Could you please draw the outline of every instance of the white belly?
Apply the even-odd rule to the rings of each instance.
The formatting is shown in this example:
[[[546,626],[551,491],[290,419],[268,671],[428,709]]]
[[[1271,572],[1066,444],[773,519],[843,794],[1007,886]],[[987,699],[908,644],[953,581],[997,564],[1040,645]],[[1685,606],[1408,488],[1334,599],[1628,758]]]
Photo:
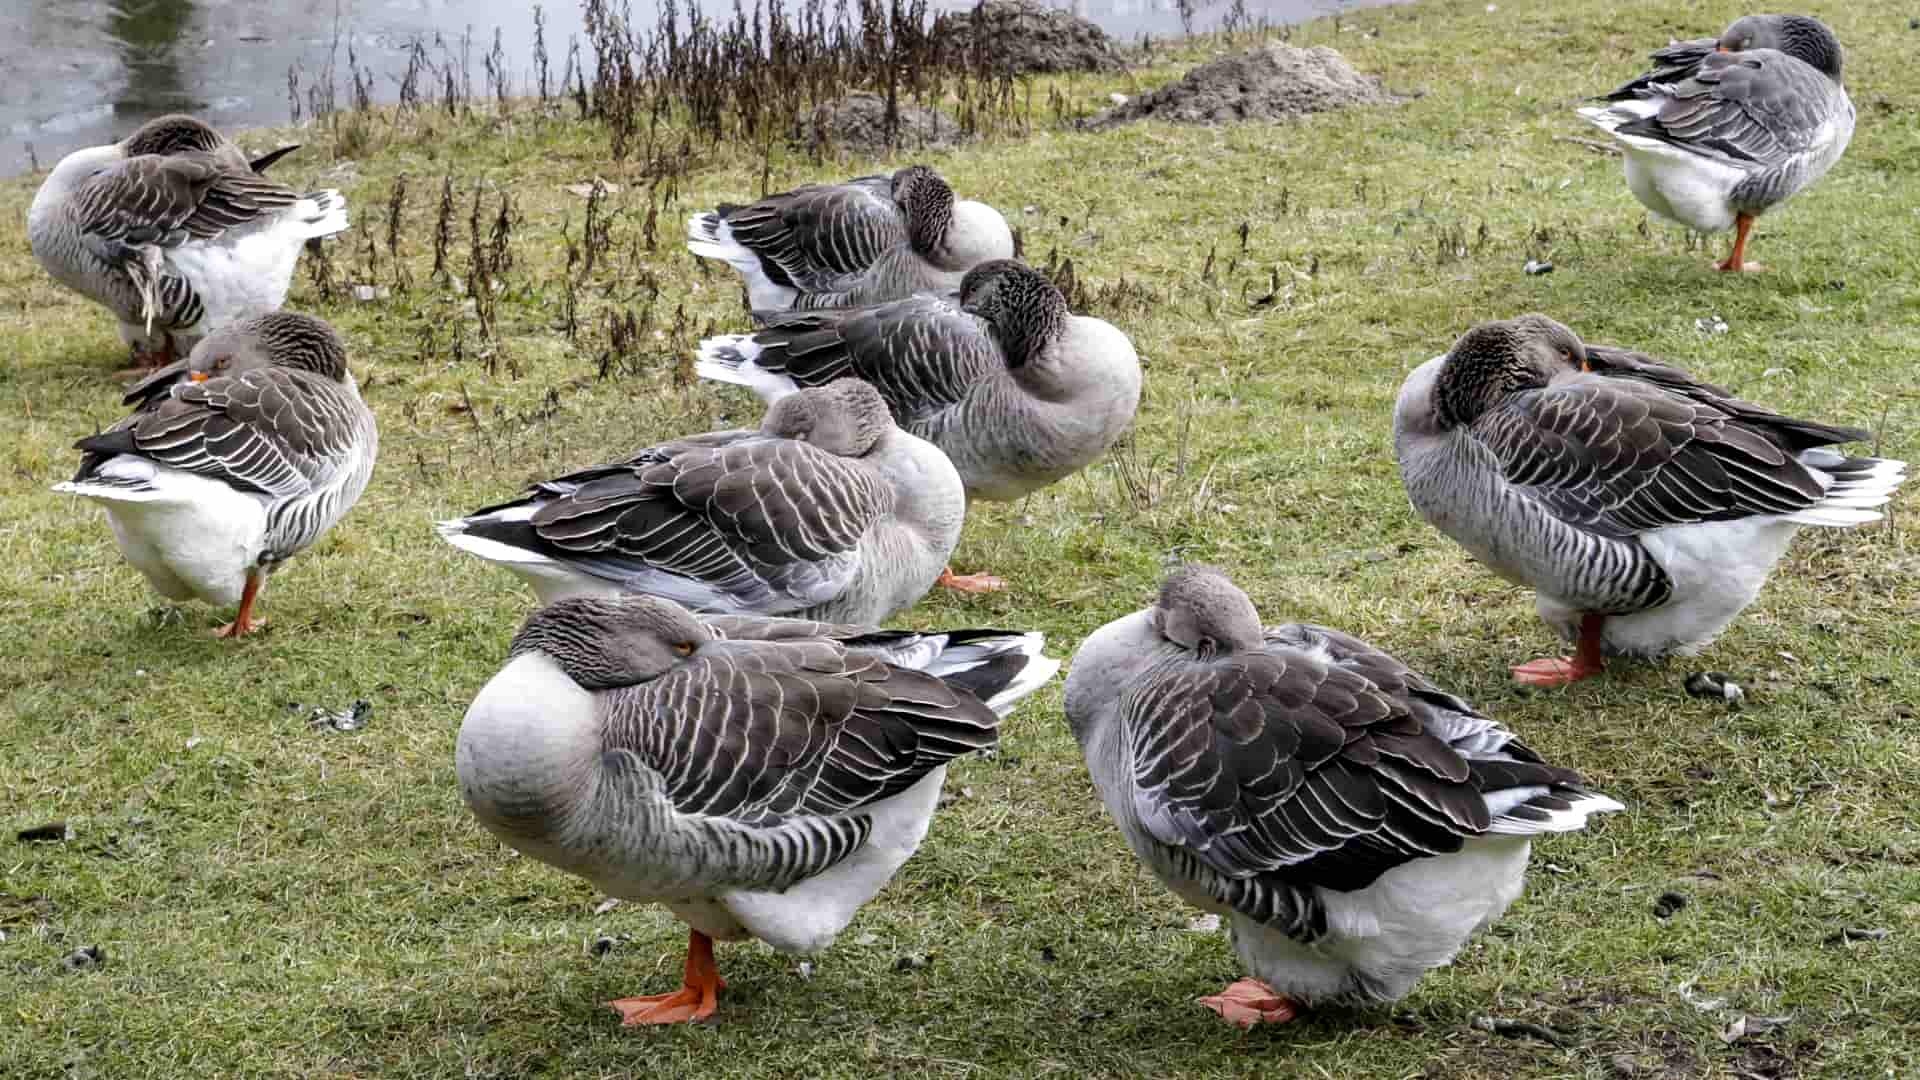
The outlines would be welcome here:
[[[156,472],[157,497],[135,500],[97,497],[105,506],[122,555],[163,595],[176,600],[196,598],[220,608],[238,605],[248,572],[257,562],[263,547],[266,516],[262,502],[217,481],[161,467]]]
[[[197,336],[249,315],[277,310],[283,305],[303,242],[277,219],[268,225],[208,242],[186,244],[168,253],[168,261],[189,281],[202,300],[206,313],[199,324],[181,330]]]
[[[1622,136],[1627,184],[1637,200],[1660,218],[1702,232],[1718,232],[1733,228],[1737,216],[1729,200],[1734,187],[1747,175],[1741,170],[1650,140]]]
[[[1673,592],[1667,603],[1649,610],[1605,619],[1603,643],[1608,653],[1653,658],[1672,654],[1692,655],[1715,639],[1743,609],[1751,604],[1800,527],[1775,517],[1662,528],[1639,537],[1642,544],[1672,580]],[[1541,618],[1571,640],[1581,615],[1540,593],[1536,602]]]
[[[1491,836],[1469,840],[1459,853],[1411,861],[1389,871],[1365,889],[1345,893],[1319,890],[1328,915],[1328,935],[1311,946],[1237,915],[1233,920],[1235,951],[1249,970],[1282,993],[1309,1001],[1351,994],[1358,988],[1384,1001],[1404,996],[1427,970],[1449,963],[1470,936],[1500,916],[1521,892],[1530,845],[1525,837]]]
[[[947,771],[944,766],[929,773],[909,789],[866,808],[874,826],[867,842],[857,851],[828,870],[780,892],[730,892],[707,903],[672,904],[674,912],[695,929],[722,939],[753,936],[784,952],[807,953],[826,948],[918,848],[927,830]]]

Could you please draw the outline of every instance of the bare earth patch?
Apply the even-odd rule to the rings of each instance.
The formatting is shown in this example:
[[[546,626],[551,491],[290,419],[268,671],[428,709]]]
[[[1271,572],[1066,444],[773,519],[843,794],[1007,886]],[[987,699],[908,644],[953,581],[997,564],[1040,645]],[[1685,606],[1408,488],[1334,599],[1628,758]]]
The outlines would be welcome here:
[[[1395,104],[1403,100],[1387,91],[1378,79],[1355,70],[1338,51],[1326,46],[1299,48],[1277,42],[1209,62],[1189,72],[1185,77],[1090,118],[1085,126],[1096,129],[1148,118],[1181,123],[1212,124],[1252,120],[1276,120],[1353,105]]]
[[[1119,70],[1126,65],[1119,49],[1100,26],[1067,10],[1051,8],[1034,0],[992,0],[967,11],[939,16],[931,31],[951,63],[972,65],[977,48],[990,69],[1015,74]]]
[[[886,99],[871,92],[856,92],[816,106],[810,117],[797,126],[792,139],[796,144],[826,153],[845,153],[863,157],[880,156],[895,148],[911,150],[945,149],[957,146],[966,138],[958,123],[942,112],[901,101],[897,103],[897,131],[889,131]]]

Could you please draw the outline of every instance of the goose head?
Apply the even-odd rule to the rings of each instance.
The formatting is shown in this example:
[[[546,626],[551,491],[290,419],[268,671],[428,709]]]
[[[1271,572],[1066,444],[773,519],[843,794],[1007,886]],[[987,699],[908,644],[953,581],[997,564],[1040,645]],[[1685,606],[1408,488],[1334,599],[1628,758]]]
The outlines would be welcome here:
[[[896,171],[891,178],[891,197],[901,208],[905,218],[909,244],[918,255],[937,261],[944,252],[954,213],[955,195],[947,182],[928,166],[914,165]]]
[[[339,383],[349,378],[345,346],[337,332],[326,322],[310,315],[281,311],[237,321],[209,334],[195,346],[188,359],[188,378],[198,383],[214,376],[230,376],[249,369],[273,366],[308,371]]]
[[[770,406],[760,427],[764,434],[809,443],[826,452],[845,457],[861,457],[869,453],[894,424],[885,401],[871,385],[862,380],[849,378],[786,395]]]
[[[1585,346],[1571,329],[1543,315],[1531,314],[1514,319],[1480,324],[1461,336],[1446,356],[1433,386],[1433,409],[1443,429],[1469,424],[1514,392],[1546,386],[1555,377],[1584,370],[1588,360]]]
[[[1007,359],[1008,368],[1016,372],[1040,360],[1047,345],[1056,339],[1070,315],[1064,297],[1045,275],[1019,261],[1009,259],[986,262],[969,271],[960,283],[959,298],[961,309],[985,321]]]
[[[1812,17],[1795,15],[1748,15],[1731,23],[1715,43],[1719,52],[1738,52],[1764,48],[1773,49],[1806,62],[1838,83],[1842,74],[1842,49],[1836,37],[1824,23]]]
[[[715,637],[698,617],[669,599],[632,595],[613,598],[579,597],[560,600],[531,614],[515,637],[509,653],[516,657],[534,651],[545,655],[582,689],[594,691],[644,683],[659,678]]]
[[[193,151],[212,152],[220,149],[227,142],[217,131],[194,117],[183,114],[170,114],[148,120],[118,144],[123,154],[128,157],[152,154],[169,155]]]
[[[1175,646],[1204,660],[1218,656],[1259,649],[1264,637],[1259,617],[1249,598],[1220,569],[1199,563],[1179,567],[1164,579],[1150,617],[1160,636]]]

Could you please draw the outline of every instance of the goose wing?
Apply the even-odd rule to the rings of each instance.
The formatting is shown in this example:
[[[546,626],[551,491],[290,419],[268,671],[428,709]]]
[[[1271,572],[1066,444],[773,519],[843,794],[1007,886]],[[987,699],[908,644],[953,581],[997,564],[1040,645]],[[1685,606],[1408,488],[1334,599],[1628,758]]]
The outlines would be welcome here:
[[[1122,696],[1118,705],[1134,760],[1133,807],[1152,838],[1185,851],[1213,872],[1246,887],[1226,890],[1223,898],[1251,914],[1264,909],[1258,885],[1360,889],[1393,867],[1420,857],[1452,852],[1496,825],[1482,788],[1569,783],[1573,775],[1540,763],[1528,752],[1497,752],[1512,745],[1501,728],[1364,642],[1316,627],[1291,626],[1269,629],[1263,650],[1209,659],[1177,658]]]
[[[846,376],[861,378],[876,387],[901,425],[961,401],[983,376],[1006,367],[1005,356],[983,322],[944,299],[922,295],[878,305],[844,310],[755,313],[762,328],[752,336],[760,351],[754,359],[755,366],[790,377],[799,387],[823,385]]]
[[[168,155],[147,154],[131,157],[94,177],[75,192],[68,209],[90,248],[116,266],[137,258],[133,250],[146,245],[172,247],[193,240],[205,240],[294,204],[298,194],[244,167],[235,168],[217,152],[188,152]]]
[[[1639,97],[1654,84],[1675,82],[1689,77],[1703,60],[1717,50],[1718,38],[1705,37],[1693,39],[1671,41],[1668,45],[1649,54],[1652,67],[1649,71],[1622,84],[1604,96],[1602,100],[1617,101],[1631,100]]]
[[[1471,436],[1493,454],[1507,482],[1566,522],[1608,537],[1625,537],[1664,527],[1796,512],[1816,503],[1824,492],[1818,478],[1797,459],[1796,442],[1812,427],[1717,393],[1717,388],[1687,381],[1691,389],[1674,387],[1684,374],[1660,364],[1637,371],[1619,362],[1632,354],[1604,353],[1594,371],[1513,395],[1470,425]],[[1824,429],[1842,442],[1863,433]]]
[[[902,791],[954,757],[996,745],[998,717],[975,697],[928,674],[898,667],[829,639],[791,640],[712,641],[660,679],[610,692],[602,706],[608,750],[631,750],[662,776],[671,803],[682,813],[724,817],[748,824],[771,824],[795,815],[830,816],[853,812]]]
[[[863,272],[886,251],[907,241],[904,215],[891,197],[889,177],[869,176],[839,184],[806,186],[743,206],[723,206],[719,209],[733,239],[760,257],[774,283],[807,292],[833,292],[847,288],[847,280]]]
[[[74,446],[86,452],[75,481],[87,478],[107,458],[121,453],[146,458],[166,466],[219,480],[243,491],[258,493],[278,501],[320,488],[353,457],[361,435],[363,406],[340,385],[304,371],[269,366],[195,383],[173,381],[165,397],[149,396],[139,409],[107,431],[78,441]]]
[[[1744,168],[1775,167],[1812,148],[1829,118],[1831,84],[1823,74],[1803,61],[1771,49],[1707,54],[1684,79],[1651,83],[1637,95],[1659,103],[1653,113],[1618,125],[1616,133],[1657,139],[1696,154]]]
[[[891,489],[866,466],[796,441],[740,431],[686,439],[644,450],[627,461],[597,466],[536,485],[527,498],[537,506],[514,541],[611,579],[637,581],[640,591],[655,591],[645,583],[665,573],[686,586],[672,598],[708,611],[778,613],[811,607],[844,591],[858,569],[860,540],[893,503]]]

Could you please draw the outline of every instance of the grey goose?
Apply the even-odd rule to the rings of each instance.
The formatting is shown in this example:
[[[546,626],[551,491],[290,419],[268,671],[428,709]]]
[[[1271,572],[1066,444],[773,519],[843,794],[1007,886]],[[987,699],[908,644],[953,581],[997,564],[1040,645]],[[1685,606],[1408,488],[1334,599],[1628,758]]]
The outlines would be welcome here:
[[[702,342],[695,372],[707,378],[746,386],[767,402],[848,376],[866,380],[878,389],[899,425],[945,451],[959,472],[970,499],[1013,501],[1096,462],[1126,431],[1134,419],[1142,384],[1141,366],[1128,336],[1101,319],[1071,314],[1062,295],[1043,274],[1014,260],[995,260],[968,271],[954,300],[924,295],[873,306],[827,311],[760,312],[758,332],[710,338]],[[941,582],[970,591],[1001,585],[992,575],[948,575]]]
[[[895,427],[874,388],[855,379],[786,397],[769,408],[760,429],[713,432],[647,447],[625,460],[591,467],[534,485],[523,497],[438,526],[446,542],[517,573],[545,604],[567,596],[642,593],[664,596],[702,612],[787,615],[873,625],[924,597],[957,543],[965,510],[964,491],[951,463],[937,448]]]
[[[1856,114],[1842,83],[1843,50],[1831,30],[1815,18],[1792,15],[1750,15],[1734,21],[1719,38],[1676,43],[1651,55],[1657,69],[1628,82],[1603,97],[1607,104],[1580,108],[1579,115],[1611,134],[1623,149],[1627,184],[1638,201],[1659,217],[1703,233],[1736,229],[1733,251],[1717,268],[1728,271],[1764,269],[1744,257],[1752,223],[1761,214],[1819,180],[1844,153],[1853,131]]]
[[[740,272],[746,282],[750,307],[756,310],[846,307],[898,299],[921,292],[952,293],[964,273],[980,263],[1014,256],[1012,234],[1001,214],[983,203],[957,199],[949,184],[929,167],[914,165],[887,176],[869,176],[835,184],[809,185],[743,206],[725,204],[688,220],[688,249],[697,255],[724,261]]]
[[[683,983],[675,992],[610,1001],[628,1025],[706,1020],[714,1011],[720,982],[712,942],[755,938],[786,952],[824,949],[918,848],[930,825],[949,761],[996,745],[1000,715],[1051,678],[1059,664],[1041,655],[1040,634],[979,631],[913,634],[752,617],[699,618],[665,598],[568,598],[533,613],[513,641],[508,662],[475,696],[457,736],[456,767],[463,798],[483,825],[516,850],[590,881],[612,897],[664,904],[690,928]]]
[[[1248,597],[1217,569],[1190,565],[1168,575],[1153,606],[1108,623],[1080,644],[1065,684],[1065,713],[1101,800],[1137,859],[1179,897],[1230,922],[1233,949],[1252,976],[1201,1002],[1234,1023],[1284,1022],[1316,1002],[1390,1002],[1406,994],[1426,971],[1449,962],[1471,935],[1497,919],[1521,892],[1533,836],[1584,829],[1591,814],[1623,809],[1618,802],[1587,790],[1574,772],[1547,763],[1498,723],[1373,645],[1337,630],[1299,623],[1264,627]]]
[[[1419,514],[1497,574],[1535,590],[1540,618],[1578,646],[1573,657],[1535,660],[1512,669],[1521,683],[1555,687],[1600,673],[1607,653],[1651,657],[1698,652],[1751,603],[1801,525],[1844,527],[1875,521],[1905,475],[1905,462],[1840,454],[1832,446],[1869,439],[1869,432],[1783,416],[1641,353],[1583,342],[1572,330],[1540,314],[1474,327],[1446,353],[1415,368],[1400,390],[1394,413],[1395,443],[1405,490]]]
[[[244,316],[277,310],[284,302],[299,254],[307,241],[348,228],[346,202],[337,190],[298,193],[262,175],[265,169],[293,146],[249,161],[239,148],[202,122],[185,115],[169,115],[152,120],[118,143],[78,150],[61,159],[38,190],[28,213],[28,236],[37,261],[60,283],[109,309],[118,320],[120,332],[141,365],[158,366],[186,356],[201,336]]]
[[[357,502],[371,476],[378,449],[376,420],[358,393],[341,339],[328,323],[308,315],[280,311],[235,322],[202,338],[188,357],[156,372],[126,394],[135,411],[106,431],[75,443],[85,454],[74,478],[53,488],[102,503],[123,554],[163,596],[239,609],[220,636],[241,636],[265,624],[251,613],[268,575],[320,538]]]

